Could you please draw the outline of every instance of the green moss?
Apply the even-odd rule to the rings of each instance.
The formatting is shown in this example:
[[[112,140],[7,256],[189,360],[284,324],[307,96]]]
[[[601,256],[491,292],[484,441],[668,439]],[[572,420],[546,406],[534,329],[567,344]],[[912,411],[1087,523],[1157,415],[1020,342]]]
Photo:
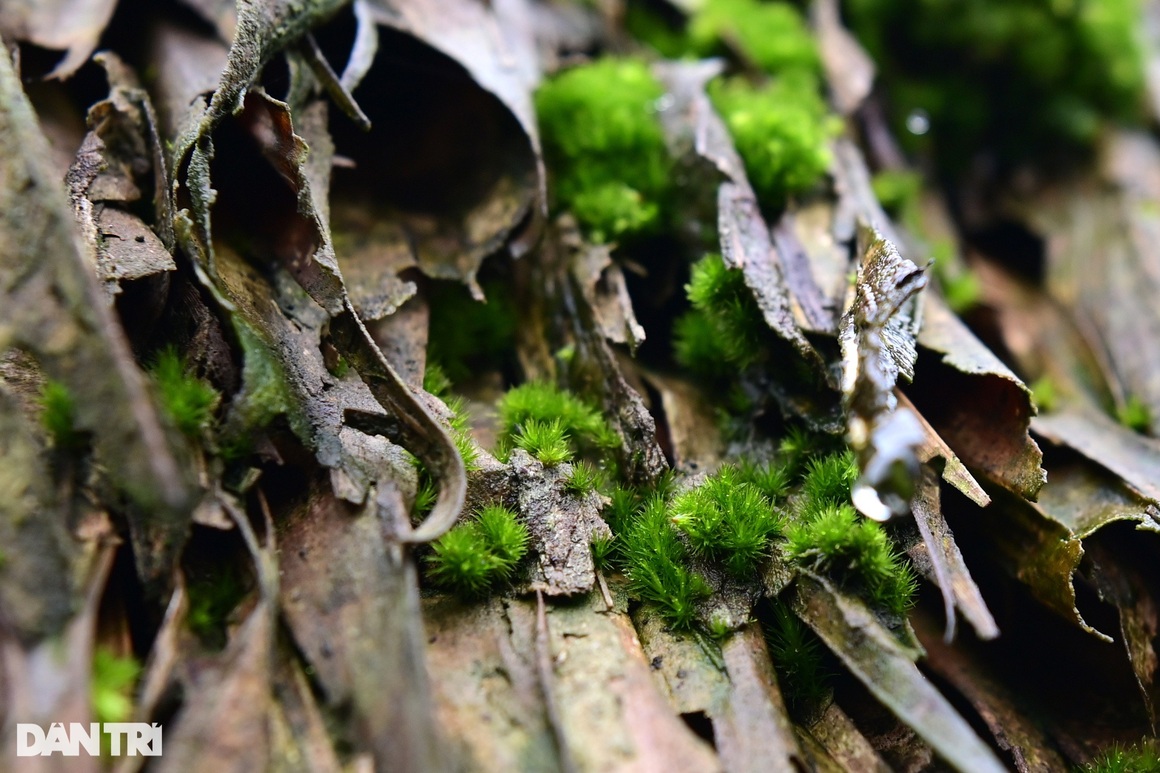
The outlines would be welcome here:
[[[652,8],[647,2],[631,1],[626,4],[624,22],[626,30],[639,41],[649,46],[666,59],[679,59],[692,51],[692,44],[685,30],[684,18],[668,18]]]
[[[437,362],[428,362],[424,371],[423,382],[423,389],[433,395],[442,398],[450,393],[452,384],[441,365]]]
[[[887,170],[876,173],[873,177],[871,183],[874,194],[884,209],[895,219],[899,219],[904,212],[911,210],[916,206],[922,187],[922,176],[913,170]]]
[[[293,410],[294,404],[282,365],[261,335],[235,318],[235,329],[243,350],[242,389],[234,398],[219,440],[221,455],[228,460],[240,459],[252,450],[254,438],[266,430],[279,415],[287,414],[298,437],[308,437],[311,430],[299,413]]]
[[[526,528],[509,509],[494,505],[483,508],[474,519],[458,525],[434,543],[432,552],[427,558],[428,576],[434,584],[468,596],[482,595],[511,580],[517,567],[526,554],[529,536]]]
[[[1122,406],[1117,408],[1117,420],[1124,426],[1136,432],[1143,433],[1148,432],[1151,426],[1151,417],[1148,405],[1135,395],[1131,395]]]
[[[1040,412],[1051,412],[1057,407],[1059,396],[1054,380],[1050,376],[1044,375],[1029,385],[1034,403]]]
[[[471,433],[471,418],[463,398],[450,393],[451,383],[438,363],[429,363],[425,369],[423,385],[425,391],[443,400],[452,414],[449,423],[451,437],[464,462],[466,471],[479,469],[479,448]]]
[[[917,583],[912,571],[895,550],[885,532],[878,523],[860,518],[851,505],[827,503],[810,508],[786,528],[786,553],[793,560],[816,571],[825,572],[839,582],[864,594],[870,602],[901,615],[912,605]]]
[[[806,503],[813,508],[828,505],[842,505],[850,503],[852,487],[859,474],[857,462],[852,451],[847,450],[813,458],[807,462],[805,476],[802,483],[802,492]]]
[[[215,411],[220,401],[220,394],[206,381],[195,376],[174,348],[168,346],[159,353],[150,370],[158,391],[162,407],[180,431],[191,438],[202,438],[209,430],[213,422]]]
[[[573,453],[568,440],[568,433],[559,418],[547,422],[534,419],[529,420],[523,424],[513,439],[516,446],[523,449],[547,466],[554,466],[571,459]]]
[[[783,523],[770,501],[757,486],[743,480],[742,474],[734,467],[726,465],[701,485],[677,496],[672,503],[671,518],[675,526],[686,535],[695,553],[720,562],[734,575],[743,576],[750,574],[767,553],[770,538],[780,532]]]
[[[584,460],[574,463],[565,483],[566,489],[581,497],[595,492],[602,488],[605,482],[600,471]]]
[[[738,470],[739,481],[752,485],[773,504],[785,498],[788,493],[793,476],[791,467],[783,461],[767,461],[762,464],[747,458],[742,460]]]
[[[790,709],[800,717],[818,709],[830,694],[829,682],[831,674],[827,667],[825,651],[819,639],[783,603],[775,602],[769,619],[764,629],[771,658],[776,670],[781,691]]]
[[[764,2],[760,0],[706,0],[688,23],[688,37],[695,52],[705,56],[718,54],[727,48],[733,48],[744,58],[766,72],[778,74],[790,71],[817,72],[820,68],[820,58],[813,38],[798,10],[786,2]]]
[[[639,510],[638,514],[629,521],[620,538],[631,594],[655,605],[659,612],[669,625],[677,629],[689,629],[695,621],[697,603],[710,595],[711,589],[701,576],[688,568],[687,550],[672,524],[665,499],[654,495]]]
[[[690,280],[685,289],[694,310],[678,320],[674,333],[674,355],[679,363],[704,377],[718,378],[750,366],[760,357],[769,330],[741,272],[727,268],[719,254],[709,254],[693,266]]]
[[[1160,743],[1154,738],[1147,738],[1127,748],[1116,744],[1106,750],[1094,760],[1082,767],[1083,773],[1160,773]]]
[[[1103,121],[1141,121],[1144,87],[1143,24],[1139,0],[977,0],[969,3],[922,0],[850,0],[845,5],[848,21],[876,60],[887,90],[898,135],[917,149],[932,142],[943,167],[958,172],[983,148],[1007,163],[1092,143]],[[929,116],[929,132],[918,137],[905,130],[906,117],[919,110]]]
[[[486,298],[485,302],[476,301],[460,283],[436,281],[429,285],[427,296],[431,307],[428,346],[428,371],[435,366],[448,382],[447,386],[468,381],[473,375],[483,371],[503,370],[514,356],[515,333],[519,317],[508,286],[497,282],[485,282],[481,284]],[[442,395],[446,390],[426,389],[433,394]]]
[[[96,647],[93,658],[90,691],[90,700],[94,718],[97,722],[124,722],[130,719],[134,705],[133,690],[141,671],[140,665],[132,656],[120,657],[105,647]]]
[[[544,424],[557,423],[577,450],[598,449],[611,449],[619,447],[620,440],[596,407],[569,392],[543,382],[529,382],[508,391],[498,404],[501,438],[514,438],[523,432],[528,422],[535,421]]]
[[[573,212],[592,241],[605,242],[651,232],[663,224],[672,180],[672,164],[656,114],[656,104],[665,92],[642,61],[608,58],[562,72],[542,85],[535,96],[545,156],[553,175],[554,191],[560,206]]]
[[[227,565],[212,574],[201,573],[189,578],[186,588],[188,603],[186,625],[205,645],[221,650],[227,642],[227,624],[230,613],[235,609],[247,592],[247,584],[237,570]]]
[[[747,175],[763,207],[772,212],[783,210],[791,197],[806,193],[819,182],[831,162],[829,142],[839,125],[830,119],[814,77],[781,77],[758,87],[741,78],[717,79],[710,83],[708,91],[714,105],[727,126],[745,166]]]
[[[41,408],[40,420],[56,448],[62,450],[74,450],[84,445],[84,435],[76,430],[76,404],[71,392],[63,383],[51,380],[45,382],[39,397],[39,404]]]

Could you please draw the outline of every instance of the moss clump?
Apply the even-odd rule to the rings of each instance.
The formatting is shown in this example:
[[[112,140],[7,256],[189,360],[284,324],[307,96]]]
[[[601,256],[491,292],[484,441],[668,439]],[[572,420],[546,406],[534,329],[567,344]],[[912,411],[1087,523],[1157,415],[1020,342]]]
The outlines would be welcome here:
[[[427,558],[428,576],[435,584],[468,596],[482,595],[511,580],[517,566],[526,554],[529,537],[527,529],[509,509],[494,505],[484,507],[474,519],[456,526],[434,543],[432,552]]]
[[[719,54],[727,47],[732,48],[746,60],[768,73],[783,73],[791,71],[814,73],[820,69],[820,58],[813,38],[800,12],[789,3],[754,0],[707,0],[693,16],[688,25],[688,35],[693,50],[704,57]]]
[[[204,572],[197,574],[189,579],[186,590],[188,601],[186,625],[205,645],[217,649],[223,648],[227,642],[227,623],[231,612],[235,609],[247,592],[247,584],[237,569],[227,564],[213,573]]]
[[[769,539],[781,531],[783,520],[775,511],[771,502],[755,484],[743,480],[742,474],[734,467],[726,465],[702,484],[677,496],[672,503],[671,519],[678,529],[685,534],[695,553],[720,562],[734,575],[743,576],[752,573],[761,559],[768,554]]]
[[[90,688],[90,700],[94,718],[97,722],[125,722],[131,717],[133,706],[133,689],[141,671],[140,665],[132,656],[120,657],[105,647],[99,647],[94,651]]]
[[[438,363],[432,363],[425,369],[423,386],[427,392],[441,399],[452,413],[449,423],[450,435],[463,461],[466,471],[479,469],[479,448],[471,433],[471,419],[464,400],[461,396],[450,394],[451,383]]]
[[[1117,408],[1116,415],[1120,424],[1138,433],[1147,433],[1151,426],[1151,418],[1150,411],[1146,403],[1136,396],[1132,394],[1123,405]]]
[[[857,462],[852,451],[848,450],[810,459],[806,464],[806,470],[801,489],[804,496],[804,507],[809,508],[823,507],[829,505],[842,505],[850,503],[852,487],[859,474]]]
[[[782,693],[791,710],[800,717],[820,707],[830,693],[829,681],[830,673],[827,667],[826,655],[820,640],[783,603],[775,602],[769,620],[764,629],[771,658],[777,672]]]
[[[674,356],[680,364],[704,377],[718,379],[750,366],[760,357],[768,330],[763,317],[741,272],[727,268],[719,254],[709,254],[693,266],[690,281],[685,288],[693,310],[678,319],[674,331]]]
[[[850,0],[845,5],[849,22],[878,64],[889,95],[899,135],[916,148],[932,140],[943,167],[959,172],[981,148],[994,152],[1001,161],[1013,162],[1091,143],[1104,120],[1137,121],[1141,118],[1145,81],[1140,0],[1102,0],[1086,2],[1051,0],[979,0],[967,3],[920,0]],[[906,130],[906,118],[921,110],[929,120],[929,131],[919,137]]]
[[[300,411],[293,410],[295,403],[291,396],[284,369],[268,342],[254,329],[235,318],[235,330],[242,347],[244,360],[242,376],[243,385],[241,391],[233,398],[226,421],[221,431],[219,441],[221,455],[228,460],[241,459],[253,449],[254,439],[270,427],[278,416],[287,415],[296,434],[304,438],[311,430]]]
[[[920,174],[911,170],[885,170],[875,174],[871,181],[873,192],[881,205],[892,218],[899,219],[916,207],[922,188],[922,179]]]
[[[220,394],[206,381],[195,376],[173,347],[166,347],[156,357],[150,371],[157,388],[162,407],[182,433],[192,438],[203,438],[212,425],[215,411],[220,401]]]
[[[570,448],[574,450],[597,450],[618,448],[621,440],[604,419],[597,408],[567,391],[543,382],[529,382],[508,391],[498,404],[501,441],[505,438],[515,439],[519,434],[526,434],[527,425],[534,421],[542,425],[556,423],[565,434]]]
[[[432,282],[427,293],[431,308],[428,350],[428,361],[438,365],[448,383],[445,389],[426,389],[433,394],[442,395],[451,385],[467,381],[475,374],[485,370],[502,369],[510,360],[514,351],[518,315],[508,287],[496,282],[481,283],[487,301],[481,303],[472,298],[463,285],[447,282]]]
[[[901,616],[911,604],[917,583],[912,571],[896,550],[881,526],[858,515],[850,503],[851,489],[859,474],[857,463],[851,451],[847,449],[822,456],[814,456],[804,463],[804,475],[794,503],[793,516],[784,530],[786,556],[801,565],[829,575],[840,583],[865,596],[872,603]]]
[[[513,439],[516,446],[525,450],[546,466],[555,466],[571,459],[573,453],[568,440],[568,433],[560,419],[556,418],[550,421],[529,420],[520,427]]]
[[[1160,742],[1153,738],[1149,738],[1129,747],[1114,745],[1082,768],[1083,773],[1160,773]]]
[[[1044,375],[1029,385],[1033,402],[1040,412],[1051,412],[1058,406],[1059,394],[1054,381],[1050,376]]]
[[[782,210],[791,197],[805,193],[818,183],[832,160],[828,144],[838,127],[827,115],[826,107],[813,77],[788,76],[756,86],[741,78],[718,79],[709,84],[709,96],[731,133],[737,150],[743,160],[748,178],[764,208],[770,211]]]
[[[816,571],[824,572],[864,594],[871,602],[901,616],[912,604],[917,582],[912,571],[897,553],[882,527],[875,522],[862,519],[849,504],[814,506],[798,520],[786,528],[786,553],[793,560]]]
[[[670,190],[672,165],[656,115],[656,104],[665,92],[642,61],[608,58],[564,72],[545,83],[534,95],[545,155],[554,176],[554,191],[559,204],[573,213],[593,241],[604,242],[652,232],[663,224]]]
[[[39,404],[41,408],[40,421],[50,437],[55,448],[62,450],[72,450],[84,445],[84,436],[76,428],[76,404],[71,392],[62,382],[50,380],[44,384],[39,397]]]
[[[655,495],[643,504],[625,526],[619,540],[631,594],[655,605],[659,612],[669,625],[676,629],[689,629],[695,621],[697,604],[712,593],[705,579],[688,567],[688,552],[672,523],[664,497]]]
[[[570,472],[565,482],[565,486],[567,490],[581,497],[586,496],[599,490],[606,484],[602,472],[586,461],[581,460],[573,464]]]

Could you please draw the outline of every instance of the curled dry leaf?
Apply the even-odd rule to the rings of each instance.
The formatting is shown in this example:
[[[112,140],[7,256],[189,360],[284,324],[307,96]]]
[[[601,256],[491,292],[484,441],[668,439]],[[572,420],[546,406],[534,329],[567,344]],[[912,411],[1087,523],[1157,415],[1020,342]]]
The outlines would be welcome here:
[[[330,237],[325,199],[329,182],[328,154],[308,154],[306,141],[294,131],[289,106],[258,91],[246,94],[262,63],[334,10],[324,2],[297,7],[249,8],[240,17],[237,35],[219,85],[207,107],[205,100],[193,101],[193,118],[175,145],[176,166],[185,172],[174,179],[173,191],[180,244],[200,268],[200,277],[229,315],[237,300],[230,297],[217,256],[215,238],[230,235],[230,221],[220,222],[216,237],[210,205],[232,194],[237,207],[225,209],[232,217],[258,206],[257,232],[248,235],[252,259],[279,264],[326,313],[330,342],[358,374],[373,398],[392,418],[391,439],[413,450],[440,482],[438,498],[429,518],[416,529],[401,523],[397,539],[419,542],[437,538],[451,526],[462,507],[466,486],[463,463],[448,434],[386,360],[356,312],[346,292]],[[325,108],[303,105],[300,112],[302,131],[326,148]],[[318,346],[305,349],[316,362],[300,364],[299,352],[284,347],[283,367],[296,369],[312,381],[321,378]],[[237,155],[229,161],[247,164],[258,174],[215,181],[212,176],[225,168],[215,156],[232,148]],[[251,269],[247,282],[241,281],[248,269],[234,260],[235,289],[247,285],[251,293],[271,295]],[[264,328],[248,319],[251,328],[238,334],[253,341]],[[246,194],[247,186],[266,184],[265,192],[257,200]],[[319,400],[302,399],[296,409],[300,415]],[[276,309],[267,318],[269,325],[282,316]],[[323,325],[317,322],[305,335],[316,335]],[[236,117],[226,112],[226,107],[238,108]],[[308,305],[297,304],[309,316]],[[252,314],[263,307],[250,305]]]
[[[121,329],[104,299],[67,203],[65,193],[47,166],[48,150],[6,52],[0,58],[0,188],[0,238],[10,247],[0,254],[0,346],[6,351],[15,346],[31,354],[48,377],[60,382],[81,399],[76,400],[76,429],[92,433],[96,452],[105,463],[110,479],[139,506],[131,521],[138,565],[143,576],[154,581],[167,575],[187,534],[192,493],[187,452],[174,433],[164,428]]]
[[[383,236],[377,262],[396,269],[415,264],[428,276],[465,282],[478,300],[484,298],[475,278],[483,260],[514,237],[513,252],[523,252],[537,239],[544,206],[544,175],[531,96],[540,75],[526,0],[505,0],[484,4],[462,0],[429,0],[394,3],[360,0],[353,7],[358,28],[353,50],[340,82],[366,105],[373,129],[362,135],[343,123],[334,124],[339,152],[354,162],[353,168],[340,170],[334,190],[335,230],[340,240],[354,237],[357,220],[370,219]],[[462,120],[464,113],[474,116],[469,123]]]
[[[397,532],[399,520],[407,518],[397,491],[386,482],[366,504],[357,508],[335,497],[324,479],[314,481],[304,499],[294,503],[278,533],[281,550],[281,608],[295,643],[313,669],[329,707],[352,706],[352,724],[363,747],[372,750],[378,766],[417,770],[442,769],[442,756],[433,723],[414,563],[386,536]]]
[[[937,476],[929,467],[923,467],[911,507],[925,550],[920,561],[915,556],[915,550],[910,552],[916,568],[937,584],[943,596],[946,614],[946,626],[944,640],[949,643],[955,638],[955,608],[958,608],[974,629],[979,638],[985,640],[997,638],[999,630],[974,581],[941,511],[941,497]]]
[[[908,652],[890,632],[860,603],[839,593],[825,579],[802,572],[797,581],[792,603],[796,612],[878,700],[915,731],[949,764],[961,771],[1002,771],[1006,768],[943,696],[931,685],[914,664],[915,653]]]
[[[1036,724],[1024,707],[1020,705],[1019,696],[1011,694],[974,656],[960,648],[953,649],[935,635],[934,624],[924,616],[916,616],[916,629],[927,650],[927,663],[932,670],[958,690],[976,711],[1000,748],[1009,755],[1016,769],[1022,773],[1044,773],[1065,769],[1067,765],[1042,728]]]
[[[44,48],[66,52],[47,77],[66,79],[85,63],[94,50],[117,5],[116,0],[13,0],[0,5],[0,32],[7,41],[24,41]]]
[[[103,53],[94,58],[104,67],[110,84],[109,96],[90,108],[87,121],[90,128],[66,178],[73,209],[90,251],[96,258],[97,273],[110,297],[121,291],[121,282],[147,278],[176,270],[176,264],[163,241],[172,243],[171,218],[168,206],[168,181],[155,116],[149,96],[139,85],[130,69],[114,54]],[[143,198],[142,187],[155,192],[159,232],[166,237],[164,241],[137,215],[124,208]]]

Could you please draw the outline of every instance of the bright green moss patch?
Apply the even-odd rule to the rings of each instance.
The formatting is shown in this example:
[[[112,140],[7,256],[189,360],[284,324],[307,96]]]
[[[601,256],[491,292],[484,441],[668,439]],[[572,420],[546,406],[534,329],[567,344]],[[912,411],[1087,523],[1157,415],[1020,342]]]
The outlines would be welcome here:
[[[516,438],[530,421],[536,421],[542,425],[557,422],[571,444],[575,444],[582,449],[611,449],[620,446],[620,439],[605,420],[597,408],[568,391],[543,382],[528,382],[508,391],[499,402],[500,437]]]
[[[735,48],[742,57],[766,72],[779,73],[790,71],[817,72],[820,68],[820,58],[813,38],[800,12],[788,3],[757,0],[707,0],[688,23],[688,35],[694,52],[707,56],[721,53],[727,46]]]
[[[759,561],[767,555],[770,538],[781,531],[783,523],[768,497],[753,483],[745,482],[737,468],[726,465],[701,485],[676,496],[671,507],[671,519],[678,529],[685,534],[695,553],[720,562],[734,575],[743,576],[752,573]]]
[[[61,450],[76,449],[84,443],[83,435],[76,428],[76,405],[70,390],[61,382],[49,380],[44,384],[39,399],[41,409],[40,420],[56,448]]]
[[[586,461],[581,460],[573,464],[571,471],[564,484],[568,490],[579,496],[586,496],[601,489],[604,484],[604,478],[600,471]]]
[[[1139,743],[1125,748],[1117,743],[1082,768],[1083,773],[1160,773],[1160,743],[1154,738],[1146,738]]]
[[[159,353],[150,370],[163,408],[180,431],[191,438],[203,437],[212,425],[215,411],[220,401],[220,394],[206,381],[194,375],[174,348],[168,346]]]
[[[727,268],[719,254],[711,254],[694,264],[686,291],[693,308],[691,312],[678,319],[674,329],[674,355],[680,364],[703,376],[716,379],[752,365],[761,355],[768,328],[750,290],[746,285],[742,272]]]
[[[423,385],[425,391],[443,400],[452,414],[449,423],[451,437],[463,461],[466,471],[476,470],[479,466],[479,448],[471,433],[471,419],[464,400],[461,396],[450,394],[451,383],[441,367],[436,363],[431,363],[425,368]]]
[[[125,722],[131,717],[133,706],[133,692],[134,686],[141,672],[140,664],[132,657],[119,657],[105,647],[99,647],[94,651],[90,688],[90,700],[94,718],[97,722]]]
[[[523,424],[513,438],[516,446],[525,450],[546,466],[555,466],[571,459],[572,453],[568,439],[568,433],[560,419],[556,418],[550,421],[531,419]]]
[[[786,552],[791,559],[814,570],[828,574],[841,583],[861,592],[873,603],[901,615],[911,606],[917,583],[912,571],[897,553],[885,532],[878,523],[861,518],[850,505],[827,504],[812,509],[786,528]]]
[[[810,507],[821,507],[827,505],[842,505],[850,503],[852,487],[859,474],[857,462],[852,451],[848,450],[813,458],[806,463],[806,471],[802,486],[803,499]]]
[[[672,524],[665,499],[660,496],[653,496],[639,508],[639,512],[629,520],[620,536],[621,548],[631,592],[638,597],[655,605],[668,624],[677,629],[688,629],[695,623],[697,603],[711,595],[711,590],[704,578],[688,567],[688,551]]]
[[[805,193],[818,183],[832,160],[828,144],[838,126],[830,119],[814,78],[787,76],[756,86],[741,78],[718,79],[709,84],[709,96],[728,128],[744,164],[748,178],[764,208],[771,211],[782,210],[791,197]]]
[[[509,509],[494,505],[483,508],[474,519],[458,525],[434,543],[432,552],[427,558],[428,575],[435,584],[469,596],[482,595],[511,580],[517,566],[526,554],[529,536],[526,528]]]
[[[984,150],[1009,163],[1057,150],[1091,145],[1104,121],[1141,121],[1144,87],[1143,23],[1140,0],[978,0],[974,2],[931,2],[927,0],[850,0],[845,5],[847,19],[878,64],[899,136],[916,147],[932,141],[942,164],[953,171],[961,171],[974,155]],[[907,118],[920,112],[927,118],[928,132],[918,136],[907,130]]]
[[[1144,433],[1149,431],[1151,424],[1150,410],[1146,404],[1136,396],[1132,394],[1124,404],[1117,409],[1117,420],[1124,426],[1136,432]]]
[[[1057,407],[1059,399],[1058,391],[1054,381],[1050,376],[1044,375],[1029,385],[1034,403],[1040,412],[1051,412]]]
[[[545,156],[553,176],[555,197],[562,208],[572,211],[592,241],[605,242],[651,232],[663,224],[671,183],[672,165],[656,115],[656,105],[665,92],[642,61],[608,58],[566,71],[546,82],[534,95]]]

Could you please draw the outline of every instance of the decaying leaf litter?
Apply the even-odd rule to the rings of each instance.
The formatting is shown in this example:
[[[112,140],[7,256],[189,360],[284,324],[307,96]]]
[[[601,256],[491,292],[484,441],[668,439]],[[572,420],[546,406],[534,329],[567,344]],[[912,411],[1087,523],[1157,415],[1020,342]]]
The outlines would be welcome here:
[[[996,6],[928,39],[914,32],[932,21],[906,0],[587,4],[502,0],[109,3],[11,1],[0,6],[0,228],[0,416],[5,463],[0,483],[0,609],[7,746],[18,722],[159,720],[166,730],[164,769],[843,769],[1053,770],[1090,763],[1115,744],[1144,760],[1157,718],[1157,362],[1153,354],[1157,145],[1145,95],[1153,42],[1131,38],[1148,8],[1117,0],[1096,17],[1060,10],[1039,59],[1001,56],[1048,13],[1035,0],[984,49],[970,43],[1010,10]],[[990,104],[925,62],[931,39],[1005,84]],[[1043,92],[1044,114],[1005,124],[1003,110]],[[86,768],[136,769],[141,762],[102,760]],[[1047,66],[1066,48],[1079,64]]]

